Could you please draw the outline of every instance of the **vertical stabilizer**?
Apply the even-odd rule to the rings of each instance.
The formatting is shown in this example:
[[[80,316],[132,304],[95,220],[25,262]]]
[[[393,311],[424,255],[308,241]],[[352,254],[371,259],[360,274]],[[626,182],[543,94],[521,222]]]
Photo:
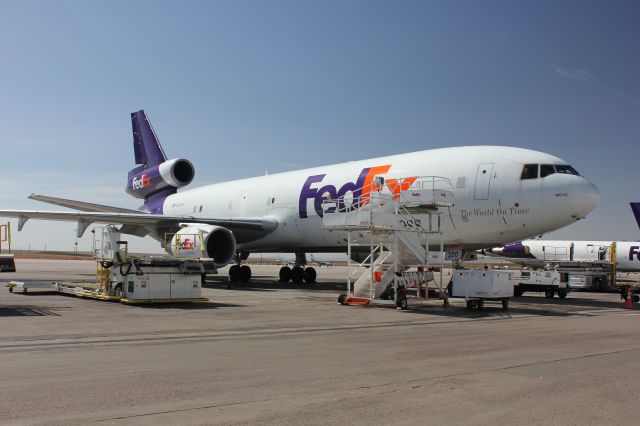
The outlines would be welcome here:
[[[133,132],[135,159],[136,164],[148,166],[158,165],[166,161],[166,156],[159,142],[155,132],[144,110],[140,110],[131,114],[132,128]]]
[[[640,228],[640,202],[631,202],[630,205],[637,223]]]

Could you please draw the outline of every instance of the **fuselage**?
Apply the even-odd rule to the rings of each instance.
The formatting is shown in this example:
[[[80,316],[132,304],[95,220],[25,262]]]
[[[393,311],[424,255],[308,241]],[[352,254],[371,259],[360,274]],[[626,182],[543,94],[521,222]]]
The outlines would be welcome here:
[[[576,173],[566,173],[568,164],[558,157],[527,149],[497,146],[472,146],[436,149],[370,159],[219,183],[182,191],[167,197],[163,205],[163,214],[199,217],[274,217],[278,223],[277,229],[261,239],[240,245],[238,249],[250,251],[344,251],[348,242],[343,232],[322,230],[321,203],[324,198],[340,196],[357,191],[358,185],[371,182],[374,176],[382,176],[386,180],[420,176],[438,176],[450,179],[455,206],[441,210],[443,214],[442,225],[446,247],[460,247],[470,249],[489,247],[555,230],[586,216],[598,204],[599,195],[595,186]],[[549,165],[563,171],[541,176],[541,165]],[[522,168],[540,167],[533,178]]]

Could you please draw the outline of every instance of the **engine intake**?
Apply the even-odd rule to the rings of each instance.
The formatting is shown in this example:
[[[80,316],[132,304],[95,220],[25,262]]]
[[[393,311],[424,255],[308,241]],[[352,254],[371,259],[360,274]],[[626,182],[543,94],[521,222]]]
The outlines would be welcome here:
[[[166,247],[166,251],[173,256],[195,258],[212,258],[216,266],[224,266],[231,262],[236,251],[236,242],[233,234],[229,229],[219,226],[204,224],[189,224],[178,231],[173,237],[169,246]]]
[[[193,179],[195,175],[195,170],[193,165],[189,160],[183,159],[171,159],[159,165],[159,172],[164,181],[170,185],[177,188],[188,185]]]

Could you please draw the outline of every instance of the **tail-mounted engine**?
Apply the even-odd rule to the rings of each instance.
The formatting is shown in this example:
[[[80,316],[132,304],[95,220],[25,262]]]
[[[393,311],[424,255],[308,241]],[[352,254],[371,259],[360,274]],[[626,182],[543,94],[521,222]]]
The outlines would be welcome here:
[[[195,175],[195,170],[193,165],[189,160],[183,159],[171,159],[163,162],[157,165],[146,168],[144,165],[136,168],[129,172],[126,192],[136,198],[146,198],[155,193],[168,188],[178,188],[188,185],[193,179]]]
[[[234,235],[229,229],[219,226],[203,224],[189,224],[178,231],[173,237],[169,245],[166,246],[166,251],[173,256],[195,258],[212,258],[217,266],[223,266],[231,262],[236,251],[236,243]]]

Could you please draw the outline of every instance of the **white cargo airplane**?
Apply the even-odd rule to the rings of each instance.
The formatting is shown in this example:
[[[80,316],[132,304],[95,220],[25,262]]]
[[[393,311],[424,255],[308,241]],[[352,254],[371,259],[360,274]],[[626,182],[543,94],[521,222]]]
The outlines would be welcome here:
[[[589,241],[533,239],[520,241],[485,250],[485,253],[508,258],[512,262],[533,265],[564,261],[615,261],[617,270],[621,272],[640,272],[640,241]],[[640,227],[640,203],[630,203],[637,222]]]
[[[384,177],[386,183],[382,191],[395,194],[407,189],[399,179],[426,176],[446,176],[452,183],[455,205],[445,211],[443,227],[446,247],[470,250],[491,247],[558,229],[584,217],[598,205],[599,194],[596,188],[560,158],[532,150],[500,146],[471,146],[435,149],[351,162],[214,184],[178,192],[178,188],[188,185],[194,177],[194,167],[190,161],[183,159],[168,160],[145,113],[141,110],[131,114],[133,130],[136,168],[129,172],[126,192],[145,201],[138,211],[33,194],[32,199],[74,209],[79,211],[0,210],[0,217],[19,217],[19,231],[28,219],[77,221],[79,237],[91,223],[121,224],[121,233],[143,236],[149,235],[162,242],[167,251],[212,258],[220,266],[235,262],[230,271],[231,281],[249,281],[251,274],[250,267],[239,264],[252,252],[291,252],[296,254],[296,267],[283,266],[280,272],[281,280],[314,281],[316,274],[312,267],[304,269],[306,252],[345,252],[347,244],[346,234],[322,229],[322,203],[324,199],[345,197],[357,201],[368,196],[374,176]],[[172,235],[170,242],[165,235]]]

